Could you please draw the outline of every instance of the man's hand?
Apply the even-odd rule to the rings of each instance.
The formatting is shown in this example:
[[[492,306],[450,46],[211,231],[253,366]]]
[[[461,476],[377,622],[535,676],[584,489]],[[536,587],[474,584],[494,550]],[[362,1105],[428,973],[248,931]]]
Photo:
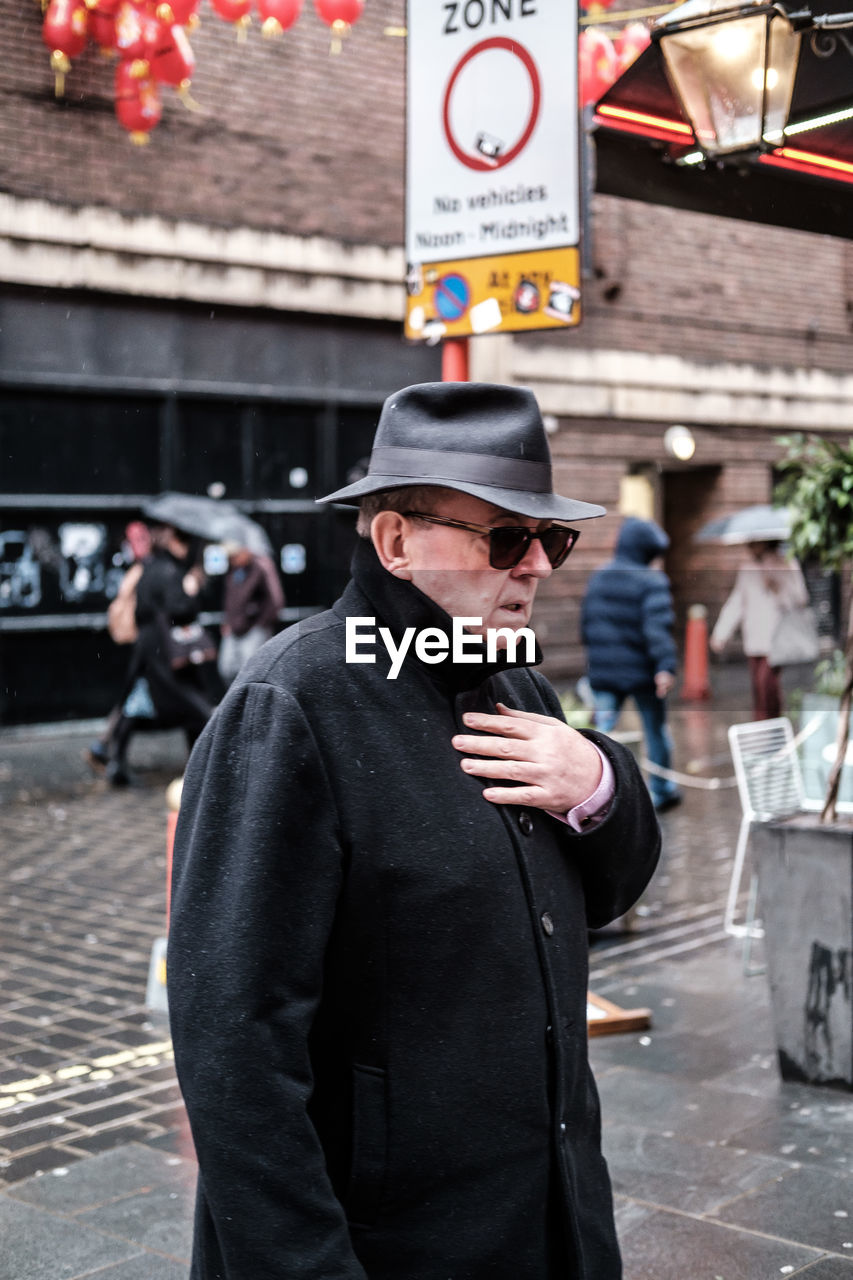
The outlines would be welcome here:
[[[462,717],[467,728],[482,731],[492,736],[454,735],[452,745],[463,754],[461,765],[465,772],[484,778],[505,780],[523,784],[512,786],[486,786],[483,797],[491,802],[531,806],[563,814],[590,797],[597,787],[602,775],[601,759],[594,745],[560,719],[514,709],[498,702],[499,715],[468,713]]]
[[[662,699],[666,697],[676,683],[676,679],[673,673],[666,671],[660,671],[655,674],[654,680],[655,682],[655,689],[657,697]]]

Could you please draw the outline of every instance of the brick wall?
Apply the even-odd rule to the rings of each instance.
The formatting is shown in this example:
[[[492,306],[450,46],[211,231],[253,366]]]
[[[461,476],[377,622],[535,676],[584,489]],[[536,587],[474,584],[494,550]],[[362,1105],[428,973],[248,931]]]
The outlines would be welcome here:
[[[853,244],[843,240],[599,195],[594,200],[590,231],[594,274],[585,284],[583,325],[571,334],[524,336],[523,342],[676,354],[695,359],[849,371],[853,300]]]
[[[165,113],[147,148],[134,147],[113,118],[112,65],[91,47],[74,65],[64,99],[56,99],[41,30],[40,8],[30,0],[0,5],[0,191],[77,206],[90,203],[129,213],[159,213],[167,218],[325,236],[351,243],[400,244],[403,232],[404,98],[404,40],[383,34],[386,28],[404,23],[404,0],[370,0],[339,57],[329,57],[329,34],[308,3],[295,27],[280,41],[262,40],[257,22],[243,44],[204,2],[202,26],[190,37],[198,62],[192,92],[203,111],[189,112],[171,90],[164,90]],[[853,247],[845,241],[601,196],[594,199],[590,231],[594,273],[586,283],[584,324],[573,332],[525,336],[523,342],[679,354],[692,358],[843,370],[848,369],[853,285]]]
[[[135,147],[113,116],[113,64],[91,47],[74,64],[63,100],[55,99],[48,52],[41,39],[41,8],[31,0],[7,0],[0,8],[0,191],[75,205],[95,204],[130,214],[148,213],[227,226],[243,225],[302,235],[318,234],[353,243],[397,244],[402,241],[404,40],[384,35],[384,27],[404,23],[404,0],[370,0],[339,56],[329,57],[329,29],[318,19],[309,0],[297,24],[279,42],[262,39],[257,18],[245,43],[203,3],[201,27],[189,37],[198,63],[191,91],[203,111],[189,112],[170,89],[164,90],[164,114],[147,147]]]

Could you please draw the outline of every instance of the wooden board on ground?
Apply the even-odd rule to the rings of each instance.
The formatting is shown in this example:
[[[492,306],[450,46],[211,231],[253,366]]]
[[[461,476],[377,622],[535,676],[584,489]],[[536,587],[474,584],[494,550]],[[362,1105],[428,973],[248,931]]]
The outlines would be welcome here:
[[[613,1033],[648,1029],[651,1025],[651,1011],[645,1008],[624,1009],[604,998],[588,992],[587,999],[587,1024],[589,1037]]]

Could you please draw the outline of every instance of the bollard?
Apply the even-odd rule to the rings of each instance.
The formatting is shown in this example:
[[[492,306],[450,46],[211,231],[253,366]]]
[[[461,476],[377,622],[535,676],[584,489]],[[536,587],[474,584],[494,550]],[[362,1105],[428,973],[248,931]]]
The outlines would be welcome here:
[[[167,944],[167,936],[154,939],[150,960],[146,996],[146,1005],[152,1013],[168,1015],[166,959]],[[179,778],[172,781],[166,791],[167,812],[166,835],[166,934],[168,936],[170,914],[173,849],[183,780]]]
[[[705,700],[711,697],[708,668],[707,609],[703,604],[689,606],[685,634],[684,659],[684,674],[680,697],[685,700]]]

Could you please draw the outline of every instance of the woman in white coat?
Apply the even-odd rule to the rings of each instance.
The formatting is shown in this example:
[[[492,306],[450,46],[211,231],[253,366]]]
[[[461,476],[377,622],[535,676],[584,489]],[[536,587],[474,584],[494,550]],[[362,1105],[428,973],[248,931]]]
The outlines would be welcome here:
[[[775,718],[782,714],[780,667],[770,665],[768,658],[772,639],[783,613],[808,604],[809,597],[802,571],[796,561],[785,559],[780,552],[780,543],[775,540],[748,543],[750,559],[739,569],[733,590],[724,604],[710,638],[710,647],[718,654],[737,630],[741,630],[743,647],[749,663],[753,702],[753,716],[755,720]]]

